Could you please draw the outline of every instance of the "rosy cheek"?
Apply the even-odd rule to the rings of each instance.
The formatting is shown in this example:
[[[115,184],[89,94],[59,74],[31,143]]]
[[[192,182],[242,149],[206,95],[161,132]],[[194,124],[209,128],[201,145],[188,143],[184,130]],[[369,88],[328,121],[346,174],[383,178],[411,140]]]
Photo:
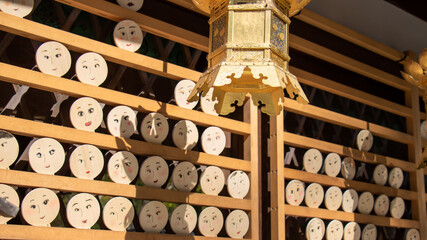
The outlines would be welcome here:
[[[174,226],[179,226],[180,224],[180,222],[176,221],[178,222],[175,222]]]
[[[46,205],[48,206],[46,207],[53,208],[57,207],[57,202],[55,201],[49,201],[48,205]]]
[[[118,176],[119,173],[116,169],[114,172],[113,170],[113,175],[116,176]]]
[[[113,128],[115,129],[113,130],[118,130],[117,126]]]
[[[146,132],[148,134],[146,135],[150,135],[150,130],[149,130]]]
[[[290,195],[289,194],[288,199],[292,199],[292,195]]]
[[[167,174],[167,171],[165,170],[163,170],[159,172],[159,175],[163,176]]]
[[[302,190],[300,193],[299,191],[299,195],[302,196],[303,194]]]
[[[194,217],[190,217],[189,220],[192,221],[194,220]]]
[[[134,41],[139,41],[141,39],[138,37],[131,37],[131,40]]]
[[[31,209],[26,209],[23,211],[24,215],[29,216],[31,216],[35,214],[37,212],[35,210]]]
[[[178,179],[177,182],[180,183],[182,182],[182,179]]]
[[[130,126],[131,126],[131,122],[128,122],[127,125]]]
[[[190,179],[192,180],[196,177],[194,175],[190,175]]]
[[[133,171],[134,170],[130,167],[127,167],[127,171],[128,173],[132,173]]]
[[[163,131],[163,127],[159,127],[161,128],[158,128],[158,131]]]
[[[152,175],[147,175],[143,178],[150,180],[152,179]]]
[[[116,221],[117,220],[111,219],[110,221],[110,225],[114,225],[113,226],[117,224]]]
[[[157,219],[157,220],[161,220],[162,218],[162,216],[158,216]]]

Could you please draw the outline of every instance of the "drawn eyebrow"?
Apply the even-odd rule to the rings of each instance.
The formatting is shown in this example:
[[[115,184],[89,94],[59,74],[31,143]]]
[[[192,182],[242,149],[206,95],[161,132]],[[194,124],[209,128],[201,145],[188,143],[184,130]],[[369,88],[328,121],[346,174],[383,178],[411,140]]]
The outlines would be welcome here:
[[[92,199],[87,199],[86,202],[88,201],[92,201]]]
[[[157,118],[155,119],[160,121],[162,119],[159,118]]]
[[[82,107],[77,107],[77,110],[81,108]]]
[[[179,90],[185,89],[184,88],[184,87],[180,87]]]
[[[129,28],[138,28],[135,26],[129,26]]]
[[[98,59],[94,59],[94,61],[98,61],[99,63],[99,60]]]
[[[48,196],[46,195],[42,195],[42,197]]]
[[[55,50],[62,50],[60,48],[56,48]]]
[[[31,199],[33,200],[30,200],[30,203],[34,201],[35,201],[35,199]]]
[[[42,148],[36,148],[36,150],[40,150]]]
[[[156,162],[156,164],[160,164],[160,162]]]
[[[150,124],[151,122],[152,121],[147,121],[147,124]]]
[[[124,27],[120,27],[120,28],[117,29],[119,30],[124,29]]]
[[[86,63],[88,61],[84,61],[81,63]]]
[[[42,53],[45,52],[49,52],[47,50],[43,50]]]
[[[78,203],[75,203],[71,206],[74,207],[76,205],[78,205]]]
[[[147,165],[146,168],[149,168],[150,166],[151,165]]]

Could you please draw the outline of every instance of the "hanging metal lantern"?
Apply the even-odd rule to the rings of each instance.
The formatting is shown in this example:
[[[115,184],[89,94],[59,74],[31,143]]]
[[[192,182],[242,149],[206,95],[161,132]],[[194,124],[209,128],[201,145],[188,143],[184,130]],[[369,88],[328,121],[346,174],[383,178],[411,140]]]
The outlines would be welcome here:
[[[295,76],[288,71],[288,63],[290,59],[288,52],[289,44],[289,31],[290,17],[300,11],[311,0],[193,0],[194,4],[204,11],[210,14],[210,42],[208,60],[208,69],[200,78],[188,99],[190,101],[196,101],[200,92],[204,97],[211,87],[213,90],[212,100],[216,98],[218,102],[215,106],[216,111],[223,116],[235,111],[235,105],[242,106],[247,93],[251,93],[253,104],[261,107],[261,111],[269,115],[278,115],[283,108],[284,98],[283,88],[286,89],[289,95],[301,103],[308,103],[308,100]]]

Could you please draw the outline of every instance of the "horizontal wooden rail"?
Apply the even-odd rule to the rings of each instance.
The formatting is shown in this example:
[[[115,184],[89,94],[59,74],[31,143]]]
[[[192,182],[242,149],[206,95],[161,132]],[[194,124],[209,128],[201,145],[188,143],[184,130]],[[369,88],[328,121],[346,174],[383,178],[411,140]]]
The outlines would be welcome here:
[[[391,197],[400,197],[407,200],[417,200],[417,192],[410,191],[401,189],[396,189],[389,187],[382,186],[375,184],[357,181],[351,180],[347,180],[343,178],[332,177],[325,175],[311,173],[304,171],[297,170],[293,169],[285,168],[284,173],[286,179],[297,179],[309,183],[315,182],[320,184],[324,186],[336,186],[340,188],[347,189],[351,188],[359,192],[367,191],[378,195],[385,194]]]
[[[213,165],[229,169],[236,170],[251,171],[250,161],[236,159],[228,157],[212,155],[200,152],[192,151],[186,151],[173,147],[150,143],[137,140],[120,138],[105,134],[89,132],[72,128],[60,126],[12,117],[4,116],[0,116],[0,128],[18,135],[33,137],[48,137],[56,139],[60,142],[74,144],[91,144],[97,146],[102,149],[111,150],[126,150],[140,156],[161,156],[167,160],[188,161],[198,165]]]
[[[294,206],[285,204],[285,214],[288,215],[302,217],[306,217],[310,218],[317,217],[323,219],[331,220],[336,219],[342,221],[348,222],[353,221],[364,224],[368,224],[371,223],[377,226],[382,226],[402,228],[413,228],[420,229],[420,223],[414,220],[400,219],[371,215],[362,214],[356,213],[349,213],[341,211],[333,211],[324,209],[320,209],[298,206]]]
[[[323,152],[328,153],[333,152],[337,153],[342,156],[348,156],[353,158],[353,159],[368,163],[377,164],[383,164],[389,167],[400,167],[403,171],[414,172],[416,169],[414,163],[409,162],[386,156],[360,151],[356,149],[332,143],[299,135],[287,132],[284,132],[284,143],[292,146],[304,148],[315,148]]]

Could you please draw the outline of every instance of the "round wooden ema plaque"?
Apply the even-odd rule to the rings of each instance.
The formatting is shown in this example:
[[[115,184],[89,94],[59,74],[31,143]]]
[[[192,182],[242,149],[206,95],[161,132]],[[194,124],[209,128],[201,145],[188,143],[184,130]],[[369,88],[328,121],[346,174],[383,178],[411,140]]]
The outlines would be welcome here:
[[[405,240],[420,240],[421,238],[420,239],[420,234],[418,230],[416,229],[407,229],[405,232]]]
[[[84,54],[79,57],[76,63],[75,69],[77,77],[80,82],[95,86],[101,85],[106,79],[108,75],[108,67],[106,62],[104,58],[100,54],[92,52],[89,52]]]
[[[249,191],[250,187],[250,180],[248,176],[245,172],[239,170],[235,170],[228,176],[227,183],[227,189],[228,193],[231,197],[241,199],[245,198]]]
[[[330,210],[337,211],[342,204],[343,196],[341,189],[335,186],[329,187],[325,194],[325,205],[328,210]]]
[[[402,184],[404,179],[404,175],[402,170],[400,168],[396,167],[395,167],[390,171],[389,175],[388,180],[389,185],[393,188],[398,189],[400,188]]]
[[[225,229],[229,237],[237,239],[243,239],[249,229],[250,221],[248,216],[247,213],[241,210],[233,210],[227,217],[225,223]]]
[[[118,23],[117,23],[114,29],[113,35],[114,41],[116,46],[120,48],[128,51],[135,52],[141,47],[143,40],[143,35],[141,30],[139,26],[134,21],[130,20],[124,20]]]
[[[193,188],[197,185],[198,178],[198,174],[196,168],[192,163],[188,162],[180,162],[174,169],[172,175],[172,181],[174,186],[177,190],[182,191],[191,192]]]
[[[79,193],[71,198],[68,203],[66,209],[67,219],[70,225],[75,228],[82,229],[90,229],[98,220],[100,216],[100,207],[99,203],[95,197],[91,194],[85,193]]]
[[[64,163],[65,159],[65,153],[63,148],[61,144],[57,140],[50,138],[42,138],[37,140],[30,146],[29,151],[29,162],[31,167],[35,172],[44,174],[48,174],[53,175],[61,169]]]
[[[188,109],[192,109],[197,105],[198,101],[190,102],[186,101],[195,86],[195,84],[193,81],[186,79],[179,81],[175,88],[174,92],[174,96],[176,104],[180,107]]]
[[[305,203],[308,207],[313,208],[320,208],[318,207],[322,204],[324,197],[324,192],[323,188],[320,184],[316,183],[312,183],[306,188],[305,193]]]
[[[343,193],[342,208],[344,212],[346,212],[353,213],[356,209],[358,205],[358,199],[359,201],[358,194],[354,189],[348,189]]]
[[[134,134],[137,128],[137,119],[136,114],[130,107],[126,106],[117,106],[110,111],[107,116],[107,123],[108,129],[111,135],[118,137],[129,138]]]
[[[312,173],[318,173],[321,168],[323,163],[323,159],[322,155],[320,151],[316,149],[310,149],[306,151],[303,157],[303,164],[305,171]]]
[[[177,147],[184,150],[190,150],[197,144],[199,136],[198,134],[198,130],[195,124],[192,122],[188,120],[180,120],[174,127],[172,134],[172,138],[175,145]]]
[[[363,192],[359,197],[358,207],[358,211],[363,214],[370,214],[374,206],[374,199],[373,195],[369,192]]]
[[[200,105],[203,112],[211,115],[218,116],[218,114],[215,109],[215,105],[219,102],[218,101],[216,97],[213,101],[213,88],[210,88],[208,92],[205,96],[200,95]]]
[[[139,222],[144,231],[150,233],[160,233],[165,227],[168,221],[168,211],[166,207],[162,202],[158,201],[150,201],[141,208],[139,215]]]
[[[8,169],[16,160],[19,154],[19,145],[17,139],[10,133],[6,131],[0,130],[0,169]]]
[[[141,124],[140,130],[141,134],[145,141],[152,143],[159,144],[161,144],[166,138],[168,134],[169,129],[169,125],[166,117],[159,113],[149,113],[143,120]]]
[[[120,151],[111,156],[109,160],[107,168],[108,168],[108,173],[111,180],[116,183],[129,184],[137,177],[138,173],[139,167],[137,159],[133,153],[126,151]]]
[[[341,240],[343,236],[343,231],[344,231],[342,222],[338,220],[332,220],[328,225],[326,229],[326,239],[329,240]]]
[[[325,172],[328,176],[335,177],[340,173],[341,165],[341,160],[340,156],[336,153],[330,153],[326,156],[324,166],[325,164]]]
[[[98,101],[92,98],[87,97],[83,97],[78,99],[71,105],[69,113],[71,123],[75,129],[83,130],[93,132],[101,125],[103,118],[103,112],[101,106]]]
[[[105,226],[109,229],[115,231],[125,231],[129,227],[132,222],[134,218],[135,212],[132,202],[126,198],[122,197],[115,197],[110,200],[107,203],[104,207],[102,215]]]
[[[221,154],[225,147],[226,143],[226,137],[224,132],[221,128],[213,126],[206,128],[201,137],[201,143],[203,151],[209,154],[217,155]]]
[[[103,169],[104,165],[104,157],[101,151],[96,147],[92,145],[86,144],[78,147],[72,152],[69,159],[70,169],[73,175],[77,177],[77,178],[94,180],[92,179],[96,178],[100,174]]]
[[[427,139],[427,132],[426,134],[427,129],[427,125],[425,120],[421,123],[420,128],[421,136],[423,139]]]
[[[3,12],[22,18],[30,14],[33,9],[34,5],[34,0],[0,0],[0,10]]]
[[[398,219],[402,218],[405,211],[405,203],[403,199],[399,197],[397,197],[393,199],[390,204],[390,213],[393,218],[397,218]]]
[[[378,196],[375,201],[374,207],[374,211],[376,215],[381,216],[385,216],[387,213],[389,209],[389,199],[387,195],[383,194],[379,196]]]
[[[27,223],[33,226],[50,226],[51,222],[56,218],[59,212],[60,207],[60,203],[58,198],[56,194],[52,190],[44,188],[36,188],[28,193],[24,198],[21,205],[21,212],[24,219]]]
[[[221,230],[224,224],[224,221],[223,216],[221,212],[218,208],[214,207],[206,207],[200,214],[198,220],[198,228],[201,234],[206,237],[217,237],[218,234]]]
[[[350,222],[348,223],[347,223],[344,229],[344,240],[360,240],[361,236],[361,229],[358,223],[354,222]]]
[[[214,195],[217,196],[222,190],[224,186],[225,181],[225,177],[223,171],[218,167],[214,166],[210,166],[205,169],[201,175],[200,180],[201,190],[202,188],[203,193],[210,195]]]
[[[304,183],[298,180],[291,180],[287,185],[285,189],[286,201],[289,204],[295,206],[299,206],[302,202],[304,199],[305,190]]]
[[[137,11],[141,9],[142,6],[144,1],[142,0],[117,0],[117,3],[122,7],[127,8],[133,11]]]
[[[15,189],[9,186],[4,184],[0,184],[0,198],[2,198],[19,208],[20,204],[20,199]],[[5,224],[12,219],[12,217],[4,216],[2,212],[0,210],[0,224]]]
[[[358,133],[356,142],[359,150],[367,152],[368,151],[372,148],[373,142],[373,137],[372,133],[368,130],[362,130]]]
[[[341,174],[345,179],[349,180],[353,180],[355,176],[356,172],[356,165],[354,159],[350,157],[345,157],[342,162],[341,170]]]
[[[373,173],[373,178],[375,183],[379,185],[383,185],[384,186],[387,181],[388,175],[388,170],[386,166],[382,164],[380,164],[376,166]]]
[[[69,70],[71,66],[71,57],[70,53],[66,47],[62,44],[58,42],[53,41],[49,41],[44,43],[37,49],[35,57],[36,57],[36,62],[39,69],[43,73],[59,77],[61,77],[66,74]]]
[[[194,208],[194,207],[188,204],[181,204],[174,209],[170,217],[170,224],[172,229],[176,234],[183,235],[190,235],[194,230],[196,226],[197,222],[197,213]]]
[[[158,156],[154,156],[146,158],[140,168],[139,175],[139,176],[145,186],[159,188],[165,184],[168,179],[169,173],[169,168],[165,160],[162,158]]]
[[[373,224],[369,224],[365,226],[362,233],[362,240],[376,240],[377,238],[377,229],[375,225]]]
[[[318,218],[312,218],[308,223],[306,227],[305,233],[306,237],[307,240],[318,240],[323,239],[323,238],[325,234],[325,226],[324,221]]]

